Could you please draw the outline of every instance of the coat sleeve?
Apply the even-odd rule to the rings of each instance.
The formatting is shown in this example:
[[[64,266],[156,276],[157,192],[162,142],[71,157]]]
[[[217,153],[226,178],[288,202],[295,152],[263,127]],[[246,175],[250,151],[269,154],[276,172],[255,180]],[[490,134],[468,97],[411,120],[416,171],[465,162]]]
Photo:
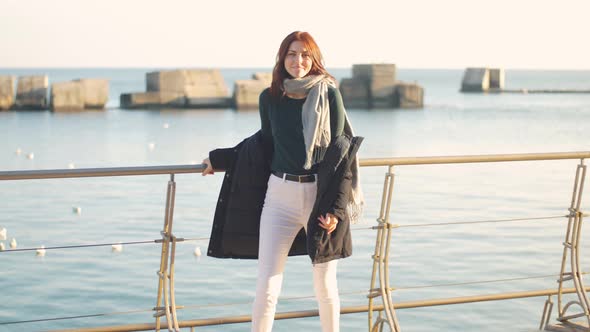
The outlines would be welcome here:
[[[209,152],[209,158],[211,162],[212,166],[215,170],[226,170],[232,166],[236,156],[237,152],[237,148],[219,148]]]
[[[222,170],[224,171],[232,167],[232,166],[236,160],[237,156],[239,150],[247,140],[247,137],[237,145],[231,148],[220,148],[213,150],[209,152],[209,158],[211,162],[212,166],[214,170]]]
[[[336,185],[338,185],[336,197],[334,202],[328,210],[327,213],[330,213],[334,215],[341,221],[346,220],[346,211],[348,204],[350,200],[350,196],[352,181],[352,173],[349,166],[346,168],[339,171],[344,173],[341,177],[341,181]]]

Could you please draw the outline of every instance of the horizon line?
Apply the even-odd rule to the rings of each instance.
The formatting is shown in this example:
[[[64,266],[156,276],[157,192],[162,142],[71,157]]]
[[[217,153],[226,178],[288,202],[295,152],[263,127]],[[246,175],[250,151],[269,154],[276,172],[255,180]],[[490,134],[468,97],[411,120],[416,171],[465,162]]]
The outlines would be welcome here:
[[[273,66],[138,66],[134,65],[130,66],[100,66],[16,66],[0,67],[0,70],[25,69],[25,70],[32,69],[265,69],[272,70]],[[421,70],[460,70],[470,68],[497,68],[507,70],[525,70],[548,71],[590,71],[590,67],[584,68],[532,67],[511,67],[489,66],[475,66],[453,67],[401,67],[396,65],[396,69]],[[348,66],[327,66],[326,69],[352,69],[352,65]],[[367,64],[387,64],[389,63],[365,63]]]

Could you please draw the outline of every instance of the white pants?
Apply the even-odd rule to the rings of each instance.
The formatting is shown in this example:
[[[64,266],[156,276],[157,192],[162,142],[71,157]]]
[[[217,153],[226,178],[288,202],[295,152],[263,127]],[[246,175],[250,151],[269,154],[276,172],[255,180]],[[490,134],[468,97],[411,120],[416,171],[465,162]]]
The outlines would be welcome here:
[[[307,228],[307,222],[315,200],[317,189],[317,182],[301,183],[283,180],[272,174],[269,179],[267,192],[261,217],[260,230],[258,273],[256,292],[252,314],[252,332],[268,332],[272,330],[277,301],[280,293],[283,277],[284,266],[291,246],[295,237],[302,227]],[[340,303],[336,277],[337,259],[327,262],[313,265],[313,279],[315,295],[318,303],[322,332],[339,332]]]

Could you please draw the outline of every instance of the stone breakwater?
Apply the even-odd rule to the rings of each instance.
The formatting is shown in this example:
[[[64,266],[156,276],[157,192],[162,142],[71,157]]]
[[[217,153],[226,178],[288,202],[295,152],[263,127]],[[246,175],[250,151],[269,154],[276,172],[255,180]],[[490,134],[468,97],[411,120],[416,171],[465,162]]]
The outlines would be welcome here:
[[[531,89],[527,88],[507,89],[505,87],[505,72],[503,68],[471,67],[465,70],[461,84],[461,88],[460,91],[466,93],[520,93],[524,94],[535,93],[540,94],[561,93],[565,94],[570,93],[590,94],[590,89],[567,89],[555,88]]]
[[[120,98],[121,108],[130,109],[161,108],[217,108],[254,109],[258,108],[258,99],[261,92],[271,85],[272,73],[254,73],[250,80],[238,80],[234,82],[233,94],[231,97],[219,71],[214,69],[180,69],[146,73],[146,92],[123,93]],[[340,84],[340,88],[345,106],[352,108],[372,109],[377,108],[387,109],[396,108],[418,108],[423,107],[424,92],[422,87],[415,83],[407,83],[396,80],[396,66],[392,64],[359,64],[353,66],[353,77],[344,79]]]
[[[62,111],[79,111],[87,109],[104,109],[108,99],[108,94],[109,84],[107,79],[79,79],[68,82],[57,82],[50,85],[48,75],[21,76],[16,80],[14,76],[5,76],[0,76],[0,110],[45,110],[50,109],[57,112]],[[15,96],[15,82],[17,80]]]
[[[230,95],[222,74],[218,69],[178,69],[172,70],[148,72],[145,77],[145,91],[120,94],[120,107],[124,109],[201,108],[233,108],[238,110],[258,108],[258,100],[260,93],[271,85],[272,73],[254,73],[250,79],[234,81],[233,95]],[[22,76],[15,80],[14,76],[0,75],[0,110],[28,110],[79,111],[90,109],[103,109],[108,101],[109,91],[109,82],[105,79],[87,78],[49,84],[48,75]],[[352,68],[352,78],[344,78],[339,85],[345,106],[349,108],[374,109],[413,108],[423,107],[424,89],[416,83],[407,83],[396,80],[396,64],[355,64]]]
[[[399,108],[423,108],[424,89],[416,83],[408,83],[396,80],[396,64],[355,64],[352,68],[353,78],[346,78],[341,81],[340,88],[344,103],[346,107],[352,108],[373,109],[378,108],[382,109]]]
[[[234,88],[233,99],[234,107],[239,110],[242,109],[258,109],[260,93],[270,86],[272,81],[272,73],[253,73],[251,80],[238,80],[234,82]]]
[[[504,89],[505,81],[505,73],[503,69],[499,68],[485,68],[468,68],[465,70],[461,85],[461,92],[484,92]]]
[[[213,69],[202,69],[194,70],[181,69],[177,70],[173,70],[150,72],[146,74],[146,92],[141,92],[125,93],[120,95],[120,104],[121,108],[129,109],[144,108],[160,108],[164,107],[173,108],[224,108],[231,107],[231,100],[229,97],[227,87],[219,70]]]
[[[233,96],[229,95],[228,89],[219,70],[215,69],[181,69],[152,72],[146,74],[146,92],[123,93],[120,97],[121,108],[129,109],[160,108],[226,108],[247,109],[257,108],[259,94],[271,84],[271,73],[254,73],[251,80],[238,80],[234,82]]]

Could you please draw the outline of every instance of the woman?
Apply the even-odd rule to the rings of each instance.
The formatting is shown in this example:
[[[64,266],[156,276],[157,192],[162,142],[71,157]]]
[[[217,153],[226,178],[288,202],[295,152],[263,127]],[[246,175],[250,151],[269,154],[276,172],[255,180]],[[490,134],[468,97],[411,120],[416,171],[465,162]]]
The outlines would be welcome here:
[[[339,331],[340,303],[336,279],[337,259],[350,256],[352,252],[349,224],[358,216],[362,202],[361,192],[358,186],[358,165],[355,154],[363,138],[354,137],[345,112],[341,96],[332,77],[325,69],[320,49],[309,33],[296,31],[288,35],[281,43],[273,73],[272,86],[260,94],[261,131],[231,149],[218,149],[210,152],[210,157],[202,161],[206,166],[202,175],[213,174],[213,169],[225,169],[226,173],[216,212],[208,254],[215,257],[258,258],[258,277],[252,315],[252,331],[271,331],[283,277],[284,264],[288,255],[308,254],[312,260],[314,288],[319,307],[321,325],[324,332]],[[257,246],[253,245],[254,238],[258,240]]]

